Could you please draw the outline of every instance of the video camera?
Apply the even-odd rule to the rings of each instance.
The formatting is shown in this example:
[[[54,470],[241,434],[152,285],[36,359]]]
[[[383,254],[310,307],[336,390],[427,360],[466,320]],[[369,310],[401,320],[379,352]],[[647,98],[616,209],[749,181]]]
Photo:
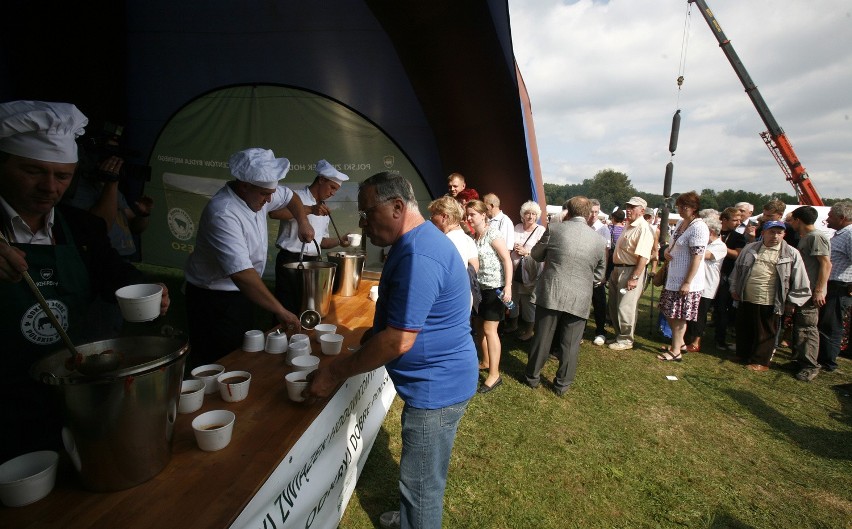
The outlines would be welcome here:
[[[115,181],[127,179],[147,182],[151,180],[151,166],[137,164],[128,162],[128,159],[138,157],[141,153],[121,146],[121,137],[123,133],[123,126],[106,122],[101,133],[84,139],[80,142],[80,146],[87,160],[89,168],[86,172],[88,177],[92,177],[102,181]],[[121,157],[124,161],[117,176],[100,170],[100,163],[112,156]]]

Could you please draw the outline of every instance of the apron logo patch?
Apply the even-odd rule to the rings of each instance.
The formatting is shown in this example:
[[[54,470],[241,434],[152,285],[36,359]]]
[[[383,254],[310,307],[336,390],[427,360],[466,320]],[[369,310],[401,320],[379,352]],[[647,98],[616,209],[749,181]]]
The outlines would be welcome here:
[[[26,311],[21,320],[21,331],[25,338],[31,342],[40,345],[48,345],[56,343],[60,341],[60,336],[58,332],[51,323],[49,317],[43,310],[39,304],[35,304]],[[55,316],[64,329],[68,330],[68,307],[62,302],[57,300],[49,299],[47,301],[48,305]]]
[[[172,208],[169,212],[167,218],[169,228],[171,233],[179,240],[185,241],[191,238],[194,232],[194,224],[189,214],[181,208]]]
[[[43,280],[47,280],[51,279],[54,274],[54,270],[49,268],[44,268],[40,270],[40,276]]]

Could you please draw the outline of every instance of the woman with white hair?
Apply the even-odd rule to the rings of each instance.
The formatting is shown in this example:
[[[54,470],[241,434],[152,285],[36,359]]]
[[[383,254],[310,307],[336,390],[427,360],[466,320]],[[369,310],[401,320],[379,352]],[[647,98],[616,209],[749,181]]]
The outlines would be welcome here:
[[[513,270],[512,295],[516,307],[509,312],[509,320],[504,332],[513,332],[520,329],[519,340],[526,341],[532,337],[533,333],[535,309],[535,283],[541,269],[542,264],[529,257],[530,252],[546,230],[537,222],[541,215],[541,208],[536,202],[526,201],[520,209],[521,222],[515,225],[514,247],[511,252]]]

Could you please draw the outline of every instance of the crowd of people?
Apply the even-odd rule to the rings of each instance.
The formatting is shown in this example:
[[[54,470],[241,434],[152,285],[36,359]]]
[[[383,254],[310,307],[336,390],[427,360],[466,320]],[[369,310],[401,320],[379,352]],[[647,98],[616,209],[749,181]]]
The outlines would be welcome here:
[[[563,396],[575,380],[580,346],[590,314],[594,311],[593,345],[619,351],[634,349],[638,303],[651,278],[663,288],[658,307],[672,329],[672,342],[657,356],[661,362],[682,362],[684,352],[699,352],[708,316],[712,309],[717,349],[729,350],[728,330],[735,328],[735,356],[753,371],[767,371],[783,330],[784,315],[789,316],[797,379],[809,382],[821,372],[835,370],[852,298],[852,201],[832,205],[827,222],[833,237],[817,227],[817,210],[804,205],[784,219],[785,204],[770,200],[757,223],[747,203],[721,210],[702,210],[696,192],[682,193],[675,201],[681,220],[670,230],[655,224],[642,197],[631,197],[605,222],[597,199],[575,196],[564,203],[562,216],[542,226],[539,204],[523,202],[515,224],[493,192],[480,197],[459,172],[447,177],[448,193],[429,204],[430,222],[422,217],[410,182],[398,174],[382,172],[359,183],[359,227],[375,246],[390,248],[382,273],[373,325],[353,354],[333,358],[310,375],[307,400],[329,397],[346,378],[385,366],[403,402],[399,510],[381,516],[382,527],[439,527],[450,454],[460,420],[475,393],[488,394],[501,386],[501,335],[514,332],[522,343],[531,341],[523,381],[532,388],[540,387],[543,365],[552,354],[560,362],[551,389]],[[2,424],[19,435],[2,437],[0,461],[31,450],[59,447],[60,420],[48,401],[47,388],[27,376],[32,361],[58,348],[58,330],[36,323],[39,309],[23,279],[28,270],[39,270],[41,290],[72,339],[85,342],[93,332],[85,314],[95,299],[114,304],[116,288],[144,280],[125,251],[126,237],[110,239],[107,231],[118,222],[137,234],[146,227],[151,200],[121,201],[111,185],[124,160],[108,155],[96,165],[106,176],[89,183],[94,190],[80,209],[62,202],[78,168],[78,142],[89,120],[73,104],[17,101],[0,104],[0,288],[3,298],[2,335],[10,352],[0,383],[0,398],[22,405],[0,407]],[[191,365],[210,363],[239,347],[244,331],[254,328],[253,307],[268,311],[290,334],[300,327],[292,297],[282,285],[274,294],[262,281],[268,250],[268,219],[280,220],[278,264],[317,257],[322,249],[349,245],[347,237],[329,234],[330,210],[325,203],[349,177],[323,159],[317,162],[314,182],[296,192],[280,184],[291,164],[268,149],[246,148],[229,156],[232,180],[225,183],[205,207],[185,270]],[[170,306],[169,290],[163,285],[162,315]]]

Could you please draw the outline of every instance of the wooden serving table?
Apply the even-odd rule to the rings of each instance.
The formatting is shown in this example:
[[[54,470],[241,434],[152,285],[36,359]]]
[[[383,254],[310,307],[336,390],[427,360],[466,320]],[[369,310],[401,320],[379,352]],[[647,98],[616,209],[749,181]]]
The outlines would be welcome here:
[[[285,364],[286,354],[249,353],[237,349],[220,360],[227,370],[244,370],[253,374],[248,398],[235,404],[222,400],[218,393],[206,395],[203,407],[194,413],[178,415],[175,425],[171,459],[165,469],[149,481],[123,491],[98,493],[83,490],[67,457],[63,454],[56,486],[50,495],[34,504],[18,508],[0,507],[0,528],[115,528],[166,529],[174,527],[212,529],[244,526],[278,528],[305,524],[295,524],[296,498],[305,502],[314,520],[323,509],[334,511],[334,506],[328,507],[306,498],[307,481],[320,486],[326,495],[345,481],[334,475],[345,470],[347,484],[354,488],[351,472],[358,457],[364,458],[357,466],[362,467],[372,442],[360,441],[366,419],[382,422],[385,412],[369,414],[369,407],[383,399],[389,404],[388,391],[393,391],[383,368],[348,380],[332,398],[309,405],[289,401],[283,377],[293,369]],[[351,354],[347,348],[357,346],[364,331],[371,326],[375,305],[367,296],[374,281],[362,280],[355,297],[333,296],[329,313],[322,322],[338,324],[337,332],[345,336],[342,355]],[[191,425],[192,418],[211,409],[225,409],[235,412],[236,418],[232,439],[227,448],[214,452],[204,452],[197,447]],[[333,441],[339,430],[346,430],[345,423],[357,422],[357,435],[341,433],[343,441]],[[332,470],[315,466],[323,451],[332,457]],[[320,345],[312,340],[312,352],[325,364],[331,359],[320,352]],[[294,447],[301,442],[306,464],[294,460]],[[318,522],[314,527],[335,526]],[[350,414],[360,413],[356,421]],[[303,439],[307,430],[312,437]],[[381,384],[378,390],[371,384]]]

